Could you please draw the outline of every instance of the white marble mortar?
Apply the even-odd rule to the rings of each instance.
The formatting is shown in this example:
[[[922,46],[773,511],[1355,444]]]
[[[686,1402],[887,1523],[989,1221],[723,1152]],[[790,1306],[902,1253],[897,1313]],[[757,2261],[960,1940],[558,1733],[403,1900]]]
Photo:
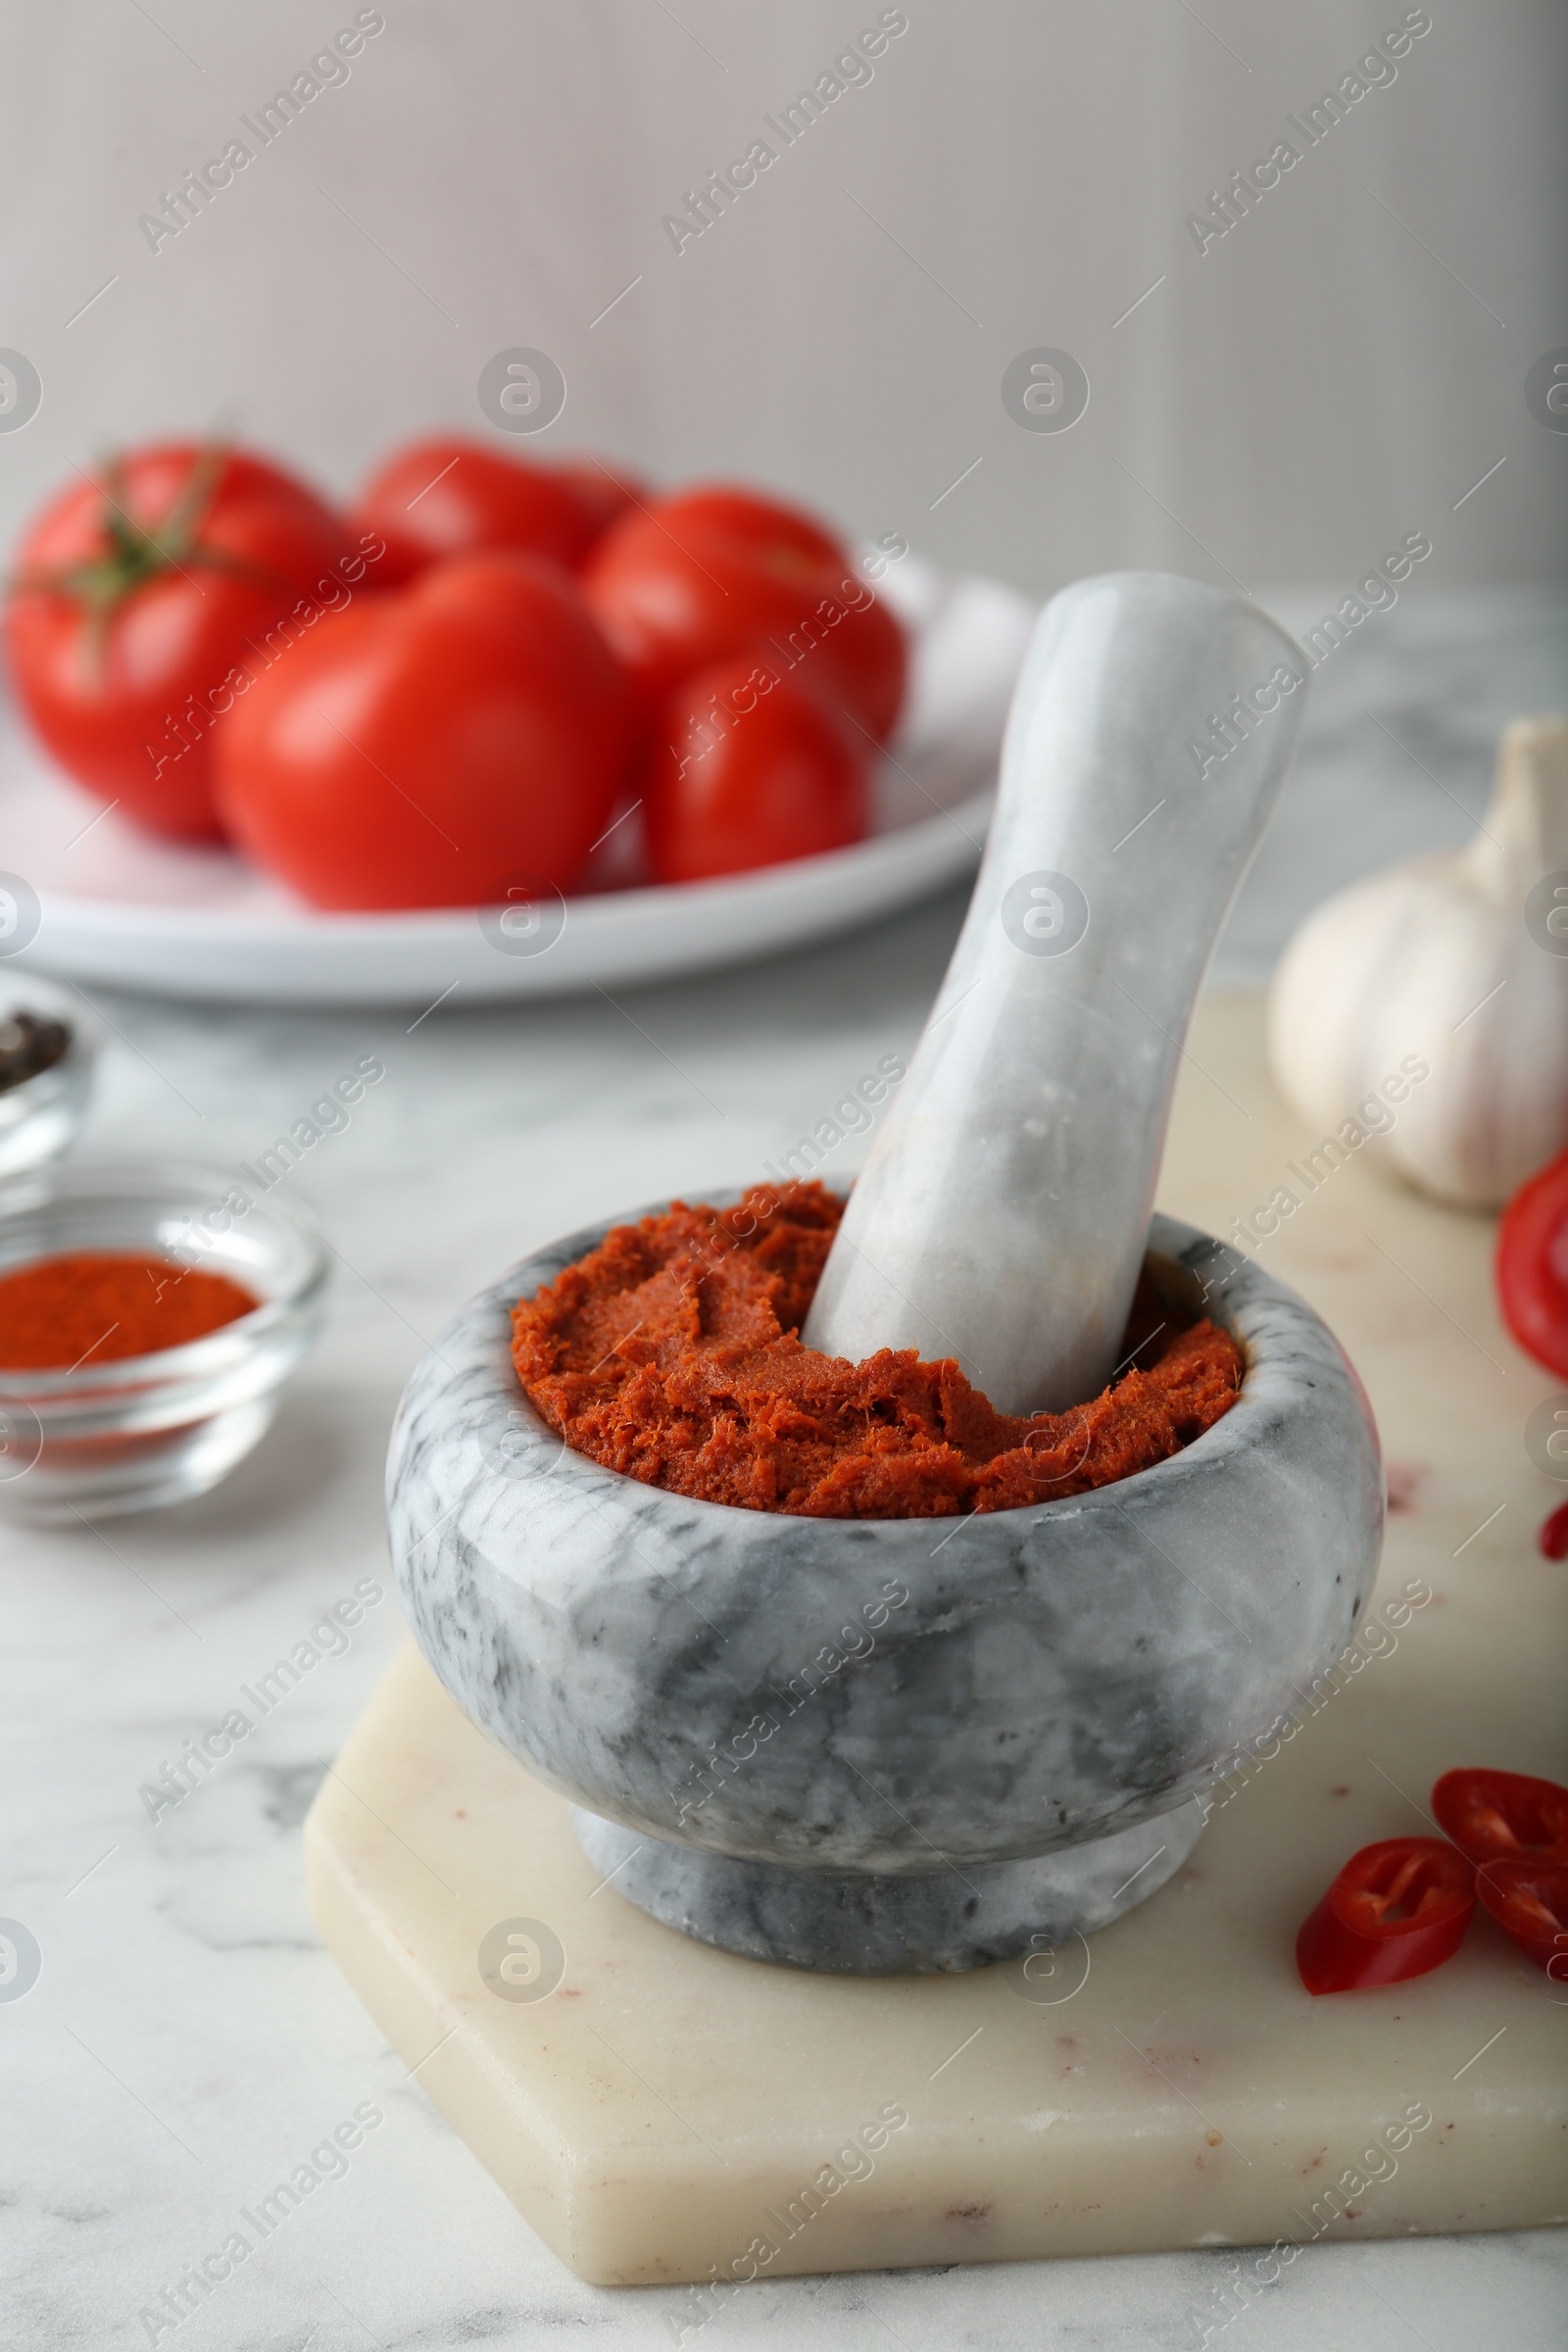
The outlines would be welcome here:
[[[608,1226],[570,1234],[517,1265],[462,1310],[415,1371],[400,1409],[387,1465],[391,1549],[411,1625],[430,1666],[474,1722],[529,1770],[588,1812],[583,1843],[620,1890],[673,1926],[729,1949],[823,1970],[880,1973],[971,1966],[1026,1949],[1033,1936],[1091,1930],[1154,1890],[1186,1855],[1202,1821],[1194,1799],[1304,1695],[1346,1646],[1376,1571],[1384,1508],[1379,1444],[1363,1393],[1324,1323],[1284,1284],[1190,1226],[1155,1217],[1150,1265],[1157,1280],[1231,1327],[1250,1357],[1239,1402],[1185,1451],[1132,1478],[1067,1500],[945,1520],[824,1520],[711,1505],[641,1484],[565,1447],[529,1405],[509,1359],[510,1308],[599,1244]]]

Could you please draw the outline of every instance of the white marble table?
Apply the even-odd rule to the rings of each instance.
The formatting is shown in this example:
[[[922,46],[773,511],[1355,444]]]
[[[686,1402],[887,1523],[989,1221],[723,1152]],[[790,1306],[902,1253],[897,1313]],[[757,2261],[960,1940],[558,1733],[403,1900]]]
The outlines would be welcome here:
[[[235,2347],[532,2346],[553,2332],[632,2350],[673,2341],[666,2294],[584,2287],[532,2235],[388,2050],[320,1947],[304,1903],[298,1829],[313,1792],[401,1636],[380,1536],[380,1467],[392,1405],[424,1339],[483,1279],[555,1232],[644,1199],[746,1180],[790,1148],[881,1054],[909,1048],[956,935],[961,893],[840,946],[705,982],[521,1011],[442,1009],[409,1031],[406,1016],[205,1013],[125,997],[103,1002],[118,1034],[81,1151],[251,1157],[362,1054],[378,1053],[388,1075],[292,1178],[322,1213],[343,1258],[325,1341],[261,1450],[215,1495],[176,1512],[66,1534],[4,1530],[0,1726],[7,1801],[0,1907],[38,1937],[43,1973],[24,2000],[0,2004],[0,2200],[9,2276],[5,2340],[98,2351],[149,2342]],[[1220,981],[1259,978],[1298,913],[1344,878],[1406,850],[1463,838],[1482,804],[1494,730],[1515,710],[1568,706],[1563,613],[1541,597],[1501,596],[1406,608],[1372,623],[1324,664],[1301,765],[1221,950]],[[1218,2338],[1229,2258],[1220,2252],[787,2281],[751,2291],[704,2331],[712,2352],[756,2338],[784,2346],[1193,2346]],[[1224,2335],[1248,2350],[1558,2345],[1568,2240],[1533,2233],[1309,2249]],[[382,1587],[342,1655],[322,1657],[211,1779],[152,1823],[138,1789],[366,1577]],[[243,2224],[237,2219],[368,2102],[382,2118],[230,2276],[153,2331],[140,2316]],[[853,1143],[823,1172],[853,1168]]]

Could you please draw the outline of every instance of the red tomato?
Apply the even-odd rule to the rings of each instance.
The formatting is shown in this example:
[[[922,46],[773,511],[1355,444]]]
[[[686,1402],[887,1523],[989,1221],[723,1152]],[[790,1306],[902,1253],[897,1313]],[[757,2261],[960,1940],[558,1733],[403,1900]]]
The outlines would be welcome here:
[[[1538,1534],[1538,1545],[1544,1556],[1552,1560],[1560,1560],[1568,1556],[1568,1502],[1556,1508],[1543,1524]]]
[[[35,518],[21,542],[5,624],[12,678],[32,726],[61,765],[96,794],[150,829],[178,837],[214,838],[219,830],[211,797],[209,726],[220,696],[232,698],[231,673],[287,614],[297,626],[349,594],[345,581],[365,574],[365,557],[348,558],[345,527],[304,484],[245,452],[180,443],[146,448],[110,462],[98,482],[82,476]]]
[[[1568,1984],[1568,1864],[1532,1857],[1488,1861],[1477,1874],[1477,1893],[1484,1907],[1508,1936],[1557,1984]]]
[[[557,478],[566,483],[581,501],[592,516],[596,538],[625,511],[650,504],[654,494],[648,483],[619,467],[612,467],[591,457],[562,462],[556,468]]]
[[[664,882],[687,882],[764,866],[847,846],[864,836],[869,808],[864,759],[843,729],[794,676],[776,671],[756,649],[704,667],[664,702],[645,789],[645,828],[652,867]]]
[[[888,738],[897,719],[906,685],[906,654],[903,629],[832,537],[800,512],[724,487],[701,487],[622,515],[596,545],[584,568],[584,588],[604,627],[650,700],[660,699],[700,666],[762,642],[784,666],[806,665],[822,700],[846,710],[879,744]]]
[[[1398,1983],[1429,1972],[1447,1960],[1461,1943],[1475,1905],[1475,1867],[1444,1839],[1404,1837],[1364,1846],[1347,1863],[1298,1933],[1296,1957],[1301,1982],[1314,1994]]]
[[[1502,1316],[1517,1343],[1551,1372],[1568,1378],[1568,1154],[1566,1151],[1522,1186],[1504,1211],[1498,1231],[1495,1269]]]
[[[548,557],[568,568],[577,566],[603,524],[602,510],[587,499],[564,471],[506,454],[465,438],[449,436],[412,442],[393,452],[364,484],[352,513],[356,528],[373,528],[387,542],[387,582],[401,584],[437,560],[486,549],[503,549]]]
[[[1568,1789],[1547,1780],[1483,1768],[1462,1768],[1445,1773],[1432,1788],[1432,1810],[1444,1832],[1470,1861],[1479,1865],[1496,1859],[1540,1859],[1568,1863]]]
[[[238,702],[216,738],[218,799],[236,841],[259,863],[316,906],[337,909],[499,904],[520,876],[568,888],[607,820],[623,778],[631,737],[631,689],[572,584],[555,565],[527,556],[493,552],[456,559],[426,571],[411,586],[326,617]]]
[[[793,555],[802,566],[844,566],[847,553],[839,537],[802,510],[743,488],[719,483],[692,485],[658,501],[658,513],[664,526],[683,538],[688,531],[710,532],[739,546],[751,546],[771,564]]]

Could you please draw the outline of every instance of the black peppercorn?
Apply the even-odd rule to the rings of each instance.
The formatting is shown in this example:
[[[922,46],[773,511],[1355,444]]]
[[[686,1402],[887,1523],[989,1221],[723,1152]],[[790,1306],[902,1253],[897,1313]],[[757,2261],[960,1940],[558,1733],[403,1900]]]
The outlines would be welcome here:
[[[0,1092],[6,1091],[50,1068],[64,1056],[71,1043],[72,1032],[64,1023],[23,1009],[0,1016]]]

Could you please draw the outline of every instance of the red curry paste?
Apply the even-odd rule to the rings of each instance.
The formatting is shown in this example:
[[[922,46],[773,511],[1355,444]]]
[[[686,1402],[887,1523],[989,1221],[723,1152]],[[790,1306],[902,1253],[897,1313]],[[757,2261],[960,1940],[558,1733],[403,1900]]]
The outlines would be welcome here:
[[[1124,1478],[1174,1453],[1217,1420],[1236,1399],[1246,1366],[1238,1343],[1208,1320],[1176,1328],[1151,1291],[1142,1291],[1126,1337],[1138,1362],[1095,1401],[1059,1414],[999,1415],[952,1360],[923,1362],[914,1351],[882,1350],[858,1365],[803,1347],[798,1338],[842,1213],[842,1202],[815,1182],[753,1191],[732,1210],[685,1206],[612,1231],[599,1247],[514,1311],[513,1355],[520,1381],[542,1417],[578,1451],[650,1485],[738,1507],[827,1517],[902,1518],[998,1510],[1069,1495]]]

